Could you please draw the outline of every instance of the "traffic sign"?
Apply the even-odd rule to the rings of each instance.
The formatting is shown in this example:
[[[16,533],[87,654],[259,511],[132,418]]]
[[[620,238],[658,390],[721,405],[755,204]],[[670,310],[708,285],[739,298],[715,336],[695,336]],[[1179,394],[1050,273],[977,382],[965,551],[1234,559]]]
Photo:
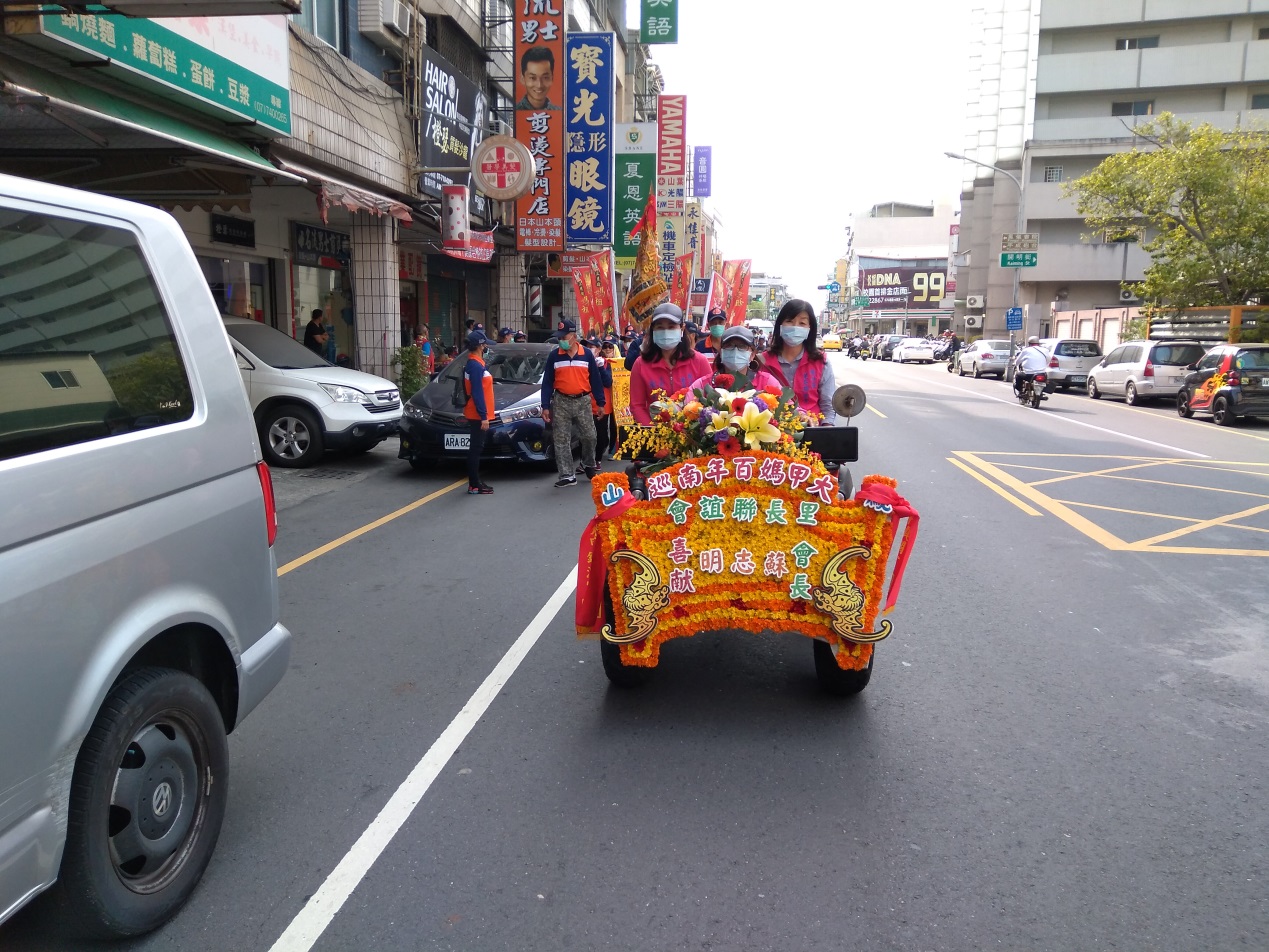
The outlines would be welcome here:
[[[1000,259],[1000,267],[1005,268],[1032,267],[1037,266],[1038,260],[1038,254],[1034,252],[1002,252]]]
[[[1006,310],[1006,329],[1010,331],[1017,331],[1022,329],[1023,323],[1023,311],[1021,307],[1011,307]]]
[[[1003,234],[1001,252],[1037,252],[1039,237],[1038,233]]]
[[[839,282],[833,281],[828,284],[826,289],[828,290],[830,294],[836,294],[840,292],[841,286]]]
[[[871,300],[866,296],[857,296],[853,298],[853,306],[858,308],[867,307]]]

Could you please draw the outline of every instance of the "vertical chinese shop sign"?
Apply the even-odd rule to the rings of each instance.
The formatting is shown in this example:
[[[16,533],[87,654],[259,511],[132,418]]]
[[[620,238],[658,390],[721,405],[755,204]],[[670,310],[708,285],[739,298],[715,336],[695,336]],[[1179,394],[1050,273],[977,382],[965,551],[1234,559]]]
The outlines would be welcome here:
[[[630,232],[641,216],[655,182],[657,126],[653,123],[621,124],[616,125],[615,160],[615,231],[613,244],[617,269],[624,271],[633,269],[638,246],[638,234],[631,239]]]
[[[641,0],[640,25],[640,42],[647,44],[676,44],[678,25],[678,0]]]
[[[682,95],[662,95],[657,99],[658,133],[657,162],[657,229],[661,253],[661,268],[668,285],[673,276],[676,258],[680,250],[685,203],[687,173],[685,127],[686,97]]]
[[[594,243],[606,244],[612,241],[612,149],[614,90],[613,33],[576,33],[568,35],[566,42],[567,62],[566,111],[567,183],[565,190],[565,237],[568,242],[581,244]]]
[[[519,0],[515,23],[516,113],[515,128],[516,138],[527,146],[535,162],[533,191],[517,202],[517,250],[524,252],[564,251],[565,245],[564,227],[565,129],[564,97],[565,55],[564,0]]]

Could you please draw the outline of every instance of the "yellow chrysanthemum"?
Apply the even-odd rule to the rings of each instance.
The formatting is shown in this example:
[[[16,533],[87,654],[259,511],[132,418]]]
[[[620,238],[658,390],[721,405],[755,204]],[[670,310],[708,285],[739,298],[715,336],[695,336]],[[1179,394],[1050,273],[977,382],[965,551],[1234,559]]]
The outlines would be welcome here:
[[[757,449],[763,443],[774,443],[781,435],[780,429],[771,424],[772,413],[768,410],[759,411],[753,403],[747,403],[742,413],[733,415],[731,421],[739,430],[738,434],[749,447]]]

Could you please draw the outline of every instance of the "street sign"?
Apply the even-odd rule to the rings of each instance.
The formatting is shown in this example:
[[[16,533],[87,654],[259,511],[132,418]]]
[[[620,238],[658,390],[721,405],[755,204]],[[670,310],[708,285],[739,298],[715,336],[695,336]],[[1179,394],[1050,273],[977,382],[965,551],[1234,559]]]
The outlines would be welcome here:
[[[1037,266],[1038,260],[1038,254],[1034,252],[1003,252],[1000,257],[1000,267],[1005,268],[1032,267]]]
[[[866,296],[857,296],[853,298],[853,306],[859,308],[867,307],[871,300]]]
[[[836,294],[840,292],[841,286],[839,282],[833,281],[828,284],[826,289],[828,290],[830,294]]]
[[[1038,243],[1039,237],[1037,233],[1018,233],[1016,234],[1003,234],[1002,239],[1001,252],[1038,252]]]
[[[1006,329],[1010,331],[1017,331],[1022,329],[1023,323],[1023,311],[1021,307],[1011,307],[1006,310]]]

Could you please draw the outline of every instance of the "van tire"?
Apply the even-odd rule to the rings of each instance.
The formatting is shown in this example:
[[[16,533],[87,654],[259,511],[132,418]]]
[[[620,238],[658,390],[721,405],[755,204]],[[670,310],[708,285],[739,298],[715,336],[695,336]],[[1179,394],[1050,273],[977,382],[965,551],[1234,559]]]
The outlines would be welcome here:
[[[287,468],[305,468],[313,465],[321,459],[324,451],[324,438],[321,423],[312,411],[296,403],[273,408],[262,419],[259,426],[260,441],[264,457],[270,465]]]
[[[162,925],[189,899],[209,862],[222,825],[228,797],[228,753],[224,719],[204,684],[184,672],[149,667],[135,670],[111,690],[81,747],[74,768],[67,818],[67,835],[57,891],[69,928],[87,937],[104,938],[142,935]],[[160,814],[158,804],[166,793],[166,806]]]
[[[1135,406],[1140,405],[1141,401],[1135,385],[1130,380],[1125,387],[1125,403],[1130,406]]]
[[[1095,400],[1100,399],[1101,395],[1102,395],[1094,378],[1090,376],[1087,381],[1086,386],[1086,393],[1088,397]]]

